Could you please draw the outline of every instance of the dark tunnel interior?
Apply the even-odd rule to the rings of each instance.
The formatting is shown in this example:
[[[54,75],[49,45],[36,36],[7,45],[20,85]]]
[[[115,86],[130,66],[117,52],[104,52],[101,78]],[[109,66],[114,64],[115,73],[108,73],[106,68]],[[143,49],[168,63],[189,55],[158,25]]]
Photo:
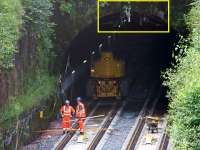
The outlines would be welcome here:
[[[136,79],[139,74],[143,74],[147,76],[152,76],[156,80],[162,84],[161,71],[165,69],[170,66],[173,61],[172,54],[175,44],[178,40],[178,33],[171,28],[171,32],[167,34],[156,33],[146,34],[98,34],[96,30],[96,22],[88,26],[78,34],[72,42],[69,49],[71,65],[70,71],[64,76],[66,76],[72,72],[72,70],[81,70],[75,79],[73,85],[74,91],[73,95],[80,95],[84,97],[86,96],[86,86],[87,80],[90,76],[90,60],[91,54],[94,50],[98,54],[100,50],[111,50],[115,57],[125,60],[126,64],[126,77],[127,77],[133,80]],[[148,73],[144,71],[147,67],[150,71]],[[85,59],[89,61],[83,65],[83,61],[84,61]],[[67,59],[63,61],[65,61],[65,65],[67,63]],[[98,45],[102,45],[101,49]],[[112,38],[108,38],[109,35]],[[67,93],[69,94],[69,90]]]

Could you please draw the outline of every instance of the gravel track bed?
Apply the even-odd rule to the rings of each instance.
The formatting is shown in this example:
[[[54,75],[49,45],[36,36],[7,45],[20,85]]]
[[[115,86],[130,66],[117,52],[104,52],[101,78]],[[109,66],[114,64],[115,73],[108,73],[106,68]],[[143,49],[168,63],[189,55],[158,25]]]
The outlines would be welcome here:
[[[50,137],[39,139],[30,144],[26,146],[24,146],[22,150],[50,150],[55,144],[59,140],[60,136],[53,136],[51,137]]]
[[[124,109],[120,115],[118,119],[118,120],[115,125],[112,126],[113,130],[112,130],[107,134],[109,134],[107,140],[104,144],[102,148],[102,150],[117,150],[121,149],[122,146],[131,129],[135,122],[141,108],[142,108],[142,104],[136,105],[135,104],[136,108],[134,110],[132,106],[131,108],[129,102],[124,108]],[[131,111],[131,109],[136,111]]]

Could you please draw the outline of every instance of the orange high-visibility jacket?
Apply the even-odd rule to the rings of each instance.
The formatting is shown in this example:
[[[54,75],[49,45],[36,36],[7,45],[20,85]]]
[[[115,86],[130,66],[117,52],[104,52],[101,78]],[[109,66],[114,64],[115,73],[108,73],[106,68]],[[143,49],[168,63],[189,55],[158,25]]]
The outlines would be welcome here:
[[[73,107],[71,106],[64,105],[62,106],[60,111],[64,118],[65,117],[72,117],[72,115],[75,111]]]
[[[76,109],[76,117],[79,118],[85,118],[86,116],[85,108],[84,104],[80,102],[77,106]]]

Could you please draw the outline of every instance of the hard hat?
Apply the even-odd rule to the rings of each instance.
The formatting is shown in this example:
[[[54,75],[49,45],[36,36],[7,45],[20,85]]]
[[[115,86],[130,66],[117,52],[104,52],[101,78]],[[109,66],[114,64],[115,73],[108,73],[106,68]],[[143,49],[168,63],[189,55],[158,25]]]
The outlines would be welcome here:
[[[70,104],[70,101],[67,99],[65,102],[65,104]]]
[[[77,101],[81,101],[83,99],[81,97],[77,97],[76,99]]]

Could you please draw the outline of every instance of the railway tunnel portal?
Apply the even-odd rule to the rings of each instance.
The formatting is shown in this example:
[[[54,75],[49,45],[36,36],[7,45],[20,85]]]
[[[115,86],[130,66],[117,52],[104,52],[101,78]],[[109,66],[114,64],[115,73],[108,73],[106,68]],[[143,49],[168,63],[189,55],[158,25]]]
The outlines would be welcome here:
[[[173,62],[174,49],[177,41],[179,39],[177,31],[172,28],[170,33],[166,34],[157,34],[153,33],[149,34],[98,34],[96,31],[96,23],[92,23],[80,32],[71,43],[68,55],[65,57],[66,65],[64,69],[64,82],[63,86],[66,95],[72,99],[79,95],[83,96],[86,100],[92,99],[92,101],[99,99],[94,103],[98,104],[98,100],[102,100],[101,102],[107,99],[110,102],[114,104],[119,96],[121,100],[125,100],[125,104],[121,107],[121,111],[117,122],[112,127],[120,131],[121,136],[115,145],[116,139],[114,131],[110,131],[114,134],[105,135],[107,133],[101,134],[110,137],[105,139],[103,144],[103,142],[98,143],[97,147],[101,147],[103,149],[109,149],[115,147],[118,149],[125,147],[128,145],[126,141],[131,141],[132,137],[127,136],[127,133],[137,133],[133,137],[133,142],[130,142],[130,146],[141,147],[140,142],[148,135],[145,127],[149,125],[144,118],[148,118],[147,114],[152,115],[157,115],[165,121],[166,121],[166,113],[168,102],[165,96],[166,89],[163,88],[162,83],[161,72],[170,66]],[[106,79],[99,76],[92,75],[96,68],[94,67],[99,66],[98,70],[104,71],[107,70],[106,73],[113,75],[113,68],[104,69],[107,67],[115,67],[115,64],[122,62],[126,63],[121,77],[122,81],[119,82],[127,81],[124,87],[125,91],[120,91],[121,95],[115,95],[116,96],[114,100],[109,97],[102,97],[97,94],[94,96],[95,91],[94,89],[100,85],[104,80],[109,81],[119,81],[110,77]],[[155,126],[161,128],[161,135],[155,134],[152,136],[160,136],[156,139],[162,139],[165,128],[165,123],[162,127],[160,122]],[[108,60],[108,58],[114,59],[112,65],[104,64],[100,60]],[[92,86],[88,87],[88,81],[95,78],[97,86]],[[72,148],[72,147],[77,145],[69,142],[68,147]],[[105,83],[105,87],[109,87],[109,82]],[[133,126],[135,120],[136,128],[131,127]],[[122,26],[126,28],[126,23]],[[157,145],[161,144],[157,141]],[[152,25],[155,22],[151,22]],[[97,62],[97,66],[94,62]],[[113,87],[109,89],[114,89]],[[71,101],[73,106],[73,101]],[[99,137],[100,139],[104,137]]]
[[[88,91],[87,83],[91,76],[91,64],[92,66],[91,58],[94,54],[97,59],[102,52],[103,51],[107,50],[112,52],[115,58],[120,59],[125,61],[125,70],[126,78],[129,79],[129,89],[126,91],[131,91],[130,89],[139,75],[152,76],[152,79],[157,80],[161,86],[162,82],[161,76],[161,71],[165,69],[170,66],[173,61],[173,51],[175,44],[178,40],[178,32],[171,27],[171,32],[166,34],[154,33],[147,33],[139,34],[141,33],[127,34],[98,34],[96,30],[97,25],[95,21],[80,32],[73,40],[70,45],[68,54],[65,58],[65,62],[66,66],[63,70],[65,70],[65,76],[69,75],[71,80],[74,80],[69,84],[64,84],[64,89],[66,90],[66,94],[71,96],[71,91],[75,91],[73,93],[74,97],[77,95],[87,96],[87,89]],[[106,24],[105,20],[111,21],[110,18],[115,18],[120,13],[117,13],[101,18]],[[130,28],[130,23],[124,23],[123,26],[126,27],[126,26]],[[148,73],[144,70],[151,70]],[[156,22],[151,22],[151,24],[156,24]],[[72,90],[70,86],[74,89],[77,90]],[[160,19],[159,22],[163,22]],[[88,63],[84,63],[85,60]]]

